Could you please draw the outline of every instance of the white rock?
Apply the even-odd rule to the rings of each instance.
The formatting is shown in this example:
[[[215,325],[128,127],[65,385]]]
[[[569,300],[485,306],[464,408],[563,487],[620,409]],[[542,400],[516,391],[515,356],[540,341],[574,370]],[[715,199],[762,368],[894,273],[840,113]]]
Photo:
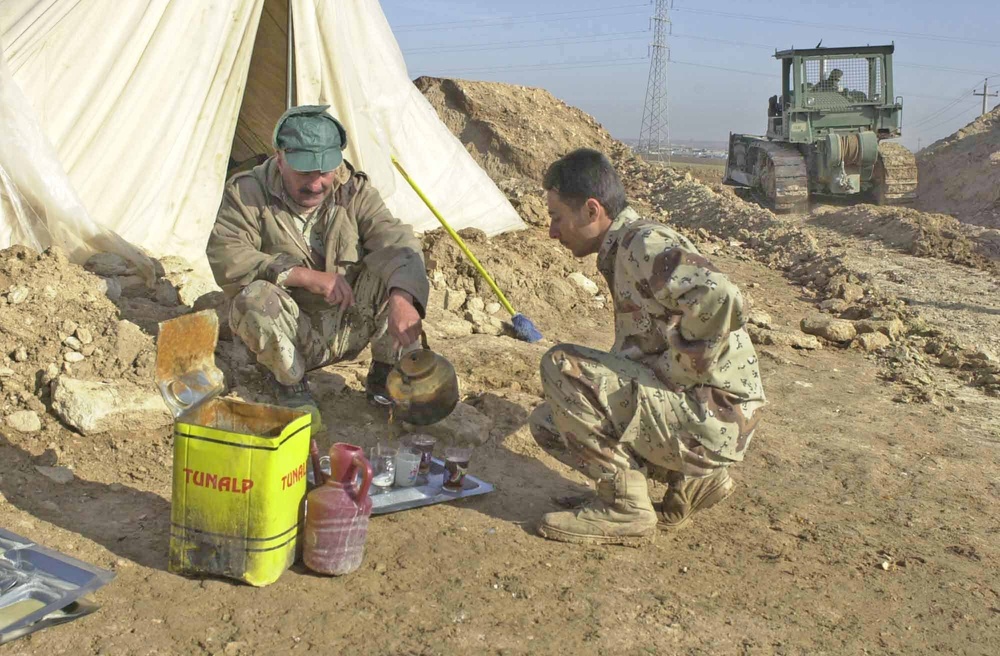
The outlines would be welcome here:
[[[208,271],[198,272],[186,259],[176,256],[165,256],[159,260],[164,269],[164,275],[162,280],[158,281],[156,292],[158,301],[164,304],[171,305],[178,304],[191,307],[203,296],[219,289]],[[165,284],[171,291],[162,289]]]
[[[93,343],[93,336],[90,330],[83,328],[78,328],[75,332],[76,337],[83,345],[87,345]]]
[[[60,375],[60,369],[58,365],[54,364],[50,364],[42,374],[42,383],[46,385],[50,384],[56,378]]]
[[[78,338],[74,336],[70,336],[63,340],[63,344],[77,351],[81,350],[83,346],[82,341]]]
[[[783,346],[787,346],[798,349],[805,350],[812,350],[821,349],[822,345],[815,336],[798,333],[787,333],[775,330],[761,328],[751,324],[748,327],[748,331],[751,338],[756,344]]]
[[[28,410],[11,413],[7,418],[7,424],[12,428],[22,433],[33,433],[41,430],[41,422],[38,413]]]
[[[468,295],[464,290],[458,290],[446,289],[443,309],[453,312],[459,311],[465,303]]]
[[[486,305],[485,310],[488,314],[493,315],[498,313],[502,309],[502,305],[497,302],[492,302]]]
[[[19,304],[23,302],[28,298],[30,291],[28,287],[24,286],[12,286],[8,291],[7,298],[9,303],[13,305]]]
[[[70,482],[74,479],[74,475],[73,471],[66,467],[59,466],[53,467],[36,465],[35,468],[40,474],[53,481],[59,484],[65,484]]]
[[[96,434],[111,431],[139,431],[159,428],[171,424],[173,419],[156,388],[152,386],[142,387],[125,382],[107,383],[78,380],[63,376],[52,383],[52,408],[65,423],[86,435]]]
[[[853,323],[847,320],[837,319],[824,315],[803,318],[800,323],[801,331],[807,334],[819,336],[832,342],[849,342],[854,339],[857,334],[857,329]]]
[[[427,323],[436,336],[451,338],[467,336],[473,334],[473,328],[472,324],[451,312],[441,311],[428,319]]]
[[[485,303],[482,298],[477,297],[473,297],[468,299],[467,304],[467,309],[472,311],[485,312]]]
[[[5,367],[0,367],[0,378],[4,378],[11,377],[15,375],[15,370]]]
[[[870,332],[859,335],[854,342],[858,347],[867,352],[874,352],[882,349],[887,348],[891,345],[891,341],[888,336],[880,332]]]
[[[855,321],[854,324],[858,334],[863,334],[879,332],[887,336],[890,340],[895,341],[899,339],[906,334],[906,326],[900,319],[892,319],[883,321],[871,320],[863,320]]]
[[[123,319],[118,322],[117,331],[117,355],[123,364],[130,365],[143,351],[154,349],[154,340],[137,325],[127,320]]]
[[[766,312],[758,310],[759,311],[752,311],[748,318],[748,323],[764,328],[772,328],[772,317]]]
[[[76,363],[82,362],[85,358],[83,354],[75,351],[71,351],[65,353],[63,357],[66,362],[71,364]]]
[[[474,310],[470,309],[465,314],[465,318],[471,323],[474,333],[497,336],[503,333],[503,325],[501,321],[494,317],[485,313],[483,310]]]
[[[14,360],[17,362],[24,362],[28,359],[28,355],[27,351],[25,347],[20,347],[15,350],[14,355]]]
[[[588,294],[595,295],[598,293],[599,289],[596,283],[580,272],[574,272],[569,275],[568,279]]]

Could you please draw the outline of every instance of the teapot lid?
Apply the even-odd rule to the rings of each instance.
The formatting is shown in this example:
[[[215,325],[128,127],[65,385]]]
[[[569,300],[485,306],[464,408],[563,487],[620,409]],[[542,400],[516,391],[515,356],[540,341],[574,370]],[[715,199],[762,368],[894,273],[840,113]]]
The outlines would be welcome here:
[[[438,357],[434,352],[427,349],[420,349],[409,353],[403,356],[399,361],[398,365],[401,372],[406,378],[417,379],[430,375],[438,367]]]

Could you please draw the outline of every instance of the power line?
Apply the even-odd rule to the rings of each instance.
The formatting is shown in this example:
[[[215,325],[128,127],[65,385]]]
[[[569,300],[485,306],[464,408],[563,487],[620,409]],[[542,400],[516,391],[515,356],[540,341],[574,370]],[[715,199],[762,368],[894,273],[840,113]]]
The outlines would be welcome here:
[[[909,68],[913,68],[966,74],[975,75],[988,75],[986,71],[948,67],[920,64],[916,64],[894,61],[892,65]]]
[[[964,107],[961,111],[931,125],[926,126],[917,131],[920,134],[925,134],[930,131],[938,128],[953,121],[963,115],[973,110],[978,110],[978,106],[972,106],[970,107]]]
[[[773,46],[769,45],[722,39],[684,34],[671,33],[672,38],[678,38],[733,45],[759,48],[767,50],[774,50]]]
[[[748,75],[771,78],[775,78],[774,74],[744,70],[712,65],[690,62],[671,59],[669,63],[674,64],[697,67],[737,73]]]
[[[869,33],[882,35],[901,36],[919,39],[932,40],[954,43],[1000,47],[1000,42],[926,33],[917,33],[832,24],[828,23],[817,23],[777,17],[719,11],[715,10],[677,7],[675,11],[697,14],[771,23],[776,24],[799,25],[834,30]]]
[[[552,39],[542,39],[455,45],[456,46],[437,46],[402,50],[405,55],[451,52],[476,51],[484,51],[500,49],[543,47],[554,45],[572,45],[586,43],[600,43],[616,41],[634,40],[634,36],[648,34],[648,29],[639,31],[634,31],[584,35],[575,37],[564,37]],[[615,36],[617,35],[630,35],[628,36]]]
[[[596,18],[610,16],[619,16],[624,14],[645,13],[640,11],[622,12],[616,10],[631,9],[649,6],[644,4],[630,4],[569,11],[522,15],[499,18],[472,19],[468,20],[432,23],[401,25],[393,28],[393,32],[434,31],[459,27],[481,27],[527,23],[547,20],[553,17],[564,16],[577,16],[583,18]],[[593,12],[602,12],[592,16],[582,16]]]
[[[990,75],[986,72],[981,70],[964,69],[960,68],[936,66],[932,65],[908,63],[904,61],[894,60],[893,65],[898,67],[915,68],[929,70],[958,73],[967,73],[971,75]],[[687,34],[677,34],[675,33],[670,36],[677,38],[711,42],[746,47],[750,47],[769,50],[775,50],[773,46],[762,44],[705,37]],[[993,77],[1000,76],[1000,74],[992,74]]]
[[[531,65],[520,65],[497,67],[462,69],[449,69],[448,73],[484,73],[510,71],[530,70],[534,71],[541,70],[563,70],[581,68],[594,68],[642,63],[649,60],[645,57],[631,58],[589,60],[576,63],[571,62],[559,63],[546,63]]]
[[[969,99],[970,90],[963,90],[959,95],[946,105],[935,111],[925,116],[913,125],[908,127],[910,129],[914,129],[934,120],[962,102],[964,100]]]

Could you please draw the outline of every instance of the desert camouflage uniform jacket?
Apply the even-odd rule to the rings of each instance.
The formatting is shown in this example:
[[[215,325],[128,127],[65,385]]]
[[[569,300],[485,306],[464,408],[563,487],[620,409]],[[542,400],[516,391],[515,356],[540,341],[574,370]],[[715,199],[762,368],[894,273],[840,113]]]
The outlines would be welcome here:
[[[364,173],[357,172],[345,161],[338,170],[334,189],[306,223],[311,233],[308,240],[302,231],[302,222],[284,190],[276,160],[272,157],[251,171],[236,175],[228,183],[206,250],[217,283],[229,297],[235,296],[244,286],[256,280],[277,281],[279,275],[296,266],[341,273],[353,285],[363,265],[373,271],[385,284],[387,289],[398,288],[411,294],[421,315],[425,312],[429,290],[420,241],[411,227],[394,217],[385,206],[379,194]],[[306,312],[329,307],[320,298],[302,289],[293,289],[289,292]]]
[[[616,340],[611,352],[650,367],[659,381],[676,394],[666,395],[682,427],[706,447],[730,460],[742,460],[765,400],[755,350],[744,327],[743,300],[740,291],[702,256],[690,241],[662,223],[641,220],[631,208],[626,208],[614,221],[598,253],[598,266],[613,292]]]

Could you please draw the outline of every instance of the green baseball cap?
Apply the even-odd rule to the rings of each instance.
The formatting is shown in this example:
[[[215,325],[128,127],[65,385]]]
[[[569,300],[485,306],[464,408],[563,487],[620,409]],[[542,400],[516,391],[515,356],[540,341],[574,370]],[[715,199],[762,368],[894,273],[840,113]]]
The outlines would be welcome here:
[[[301,172],[318,171],[327,172],[336,169],[343,161],[342,151],[347,147],[347,134],[342,124],[326,112],[330,105],[304,105],[288,109],[277,122],[273,138],[275,148],[284,152],[285,160],[295,170]]]

